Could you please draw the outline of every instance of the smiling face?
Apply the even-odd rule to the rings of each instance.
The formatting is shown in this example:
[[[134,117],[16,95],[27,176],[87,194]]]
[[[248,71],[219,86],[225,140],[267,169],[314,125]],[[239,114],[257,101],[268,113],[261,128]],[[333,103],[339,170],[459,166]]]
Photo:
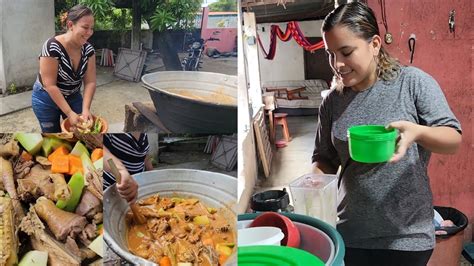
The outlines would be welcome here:
[[[68,21],[68,28],[71,33],[72,33],[74,41],[75,41],[77,45],[81,46],[85,44],[90,37],[91,37],[93,33],[94,23],[94,17],[91,15],[87,15],[89,16],[84,16],[79,19],[75,23],[71,21]]]
[[[365,90],[375,83],[377,79],[376,62],[376,58],[380,49],[381,41],[379,36],[375,34],[370,42],[356,35],[345,26],[337,25],[327,32],[322,33],[326,49],[329,55],[329,60],[333,71],[341,80],[345,87],[350,87],[354,90],[359,91]]]

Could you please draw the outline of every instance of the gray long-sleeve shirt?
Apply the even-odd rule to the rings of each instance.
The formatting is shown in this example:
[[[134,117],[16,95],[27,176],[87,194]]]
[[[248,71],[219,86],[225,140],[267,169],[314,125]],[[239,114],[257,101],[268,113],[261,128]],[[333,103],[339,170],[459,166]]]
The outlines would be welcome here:
[[[420,145],[414,144],[409,148],[406,155],[398,163],[387,163],[365,164],[350,160],[347,136],[347,129],[354,125],[375,124],[386,125],[391,122],[402,120],[428,126],[450,126],[461,132],[460,124],[450,109],[444,95],[436,81],[428,74],[414,67],[402,67],[398,78],[392,81],[377,81],[371,88],[358,93],[346,87],[343,92],[331,91],[321,104],[320,109],[313,161],[323,160],[336,166],[341,165],[343,170],[338,195],[338,215],[340,219],[336,228],[342,235],[347,247],[358,248],[421,251],[433,248],[435,243],[434,234],[432,197],[427,170],[429,159],[431,153]]]

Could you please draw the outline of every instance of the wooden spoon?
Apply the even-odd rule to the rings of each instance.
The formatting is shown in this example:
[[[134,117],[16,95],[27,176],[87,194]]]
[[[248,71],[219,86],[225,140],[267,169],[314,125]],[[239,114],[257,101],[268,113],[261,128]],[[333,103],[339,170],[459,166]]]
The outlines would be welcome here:
[[[136,224],[145,224],[146,222],[146,218],[141,214],[139,210],[139,206],[135,203],[131,203],[129,204],[133,214],[133,218]],[[108,159],[108,162],[112,172],[116,179],[116,184],[121,183],[121,175],[117,167],[112,159]]]

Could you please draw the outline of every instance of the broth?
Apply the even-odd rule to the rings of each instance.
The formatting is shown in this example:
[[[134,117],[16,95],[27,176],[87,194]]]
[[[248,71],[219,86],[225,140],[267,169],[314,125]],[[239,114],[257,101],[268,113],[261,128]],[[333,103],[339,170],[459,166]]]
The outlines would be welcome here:
[[[235,232],[230,222],[226,219],[222,209],[208,208],[196,198],[161,197],[157,194],[138,201],[140,211],[147,219],[147,223],[141,225],[133,223],[132,219],[127,219],[127,237],[129,250],[134,254],[159,264],[167,256],[173,266],[179,263],[192,263],[192,265],[223,265],[234,250],[236,237]]]
[[[204,93],[198,90],[197,89],[195,93],[192,89],[180,89],[175,88],[171,89],[166,89],[170,92],[189,99],[198,100],[215,104],[233,105],[237,105],[237,99],[225,94],[223,88],[220,88],[214,91],[208,93]]]

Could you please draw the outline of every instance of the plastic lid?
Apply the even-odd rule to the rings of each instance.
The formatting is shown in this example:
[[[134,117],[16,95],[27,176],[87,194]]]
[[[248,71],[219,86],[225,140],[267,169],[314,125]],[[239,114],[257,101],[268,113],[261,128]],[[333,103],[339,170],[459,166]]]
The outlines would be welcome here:
[[[282,246],[247,246],[238,248],[238,266],[272,266],[276,265],[283,266],[306,266],[310,265],[315,266],[325,266],[324,262],[314,255],[304,250]]]
[[[368,141],[375,141],[394,140],[397,135],[397,131],[394,129],[387,129],[382,125],[361,125],[359,126],[354,126],[349,128],[347,133],[349,138]]]

